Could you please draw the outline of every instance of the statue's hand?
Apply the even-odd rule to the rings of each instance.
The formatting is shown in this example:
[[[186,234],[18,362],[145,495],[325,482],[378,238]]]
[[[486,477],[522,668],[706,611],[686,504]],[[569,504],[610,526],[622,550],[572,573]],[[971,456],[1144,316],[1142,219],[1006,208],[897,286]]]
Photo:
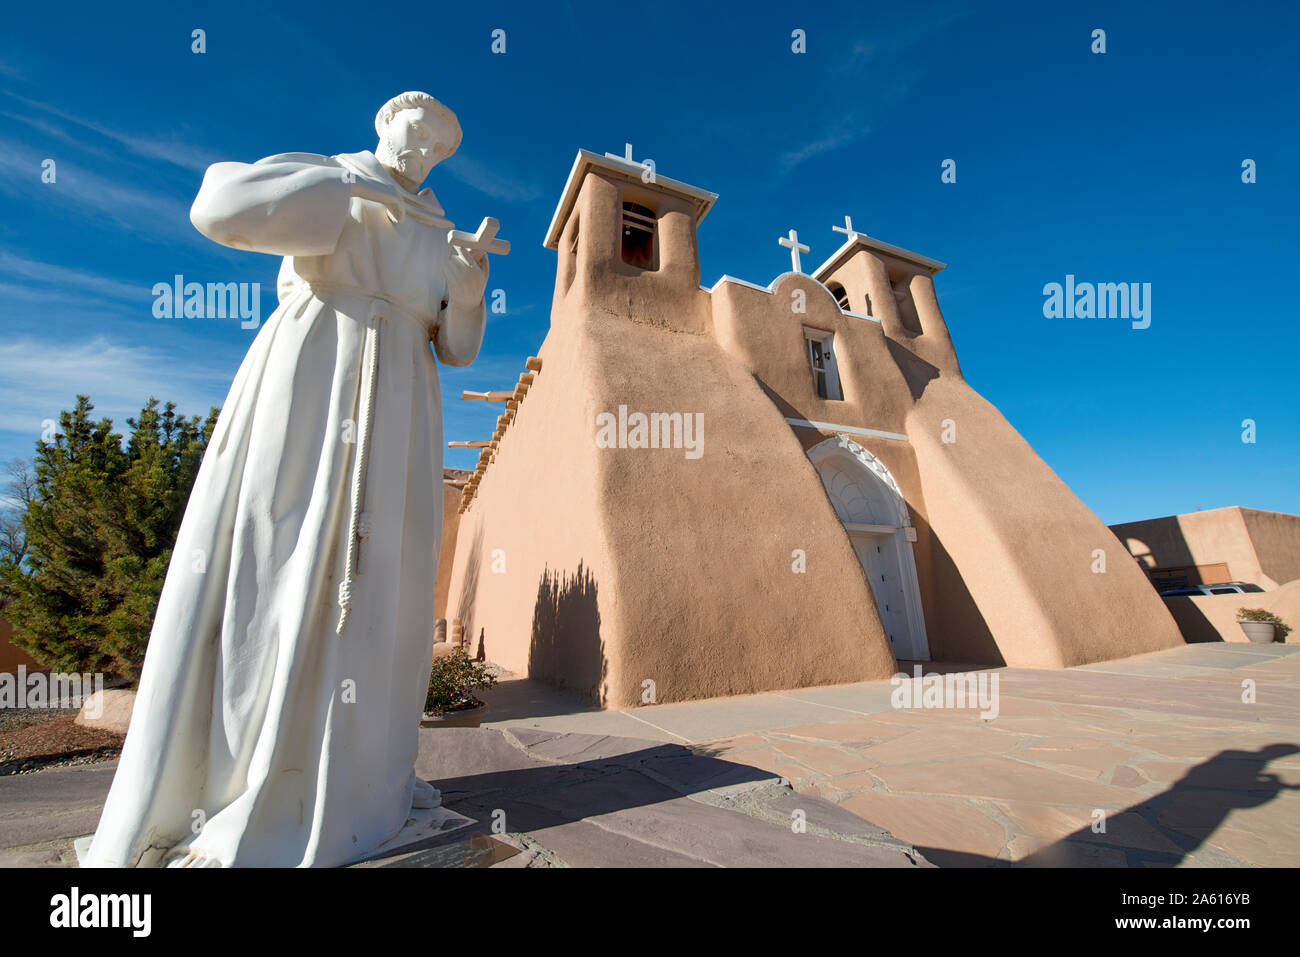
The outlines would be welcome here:
[[[487,254],[479,250],[467,249],[453,245],[445,273],[449,298],[455,302],[467,305],[477,303],[482,300],[488,276]]]
[[[358,173],[351,183],[351,196],[382,204],[387,210],[390,218],[395,224],[401,222],[405,215],[405,205],[400,187],[392,183]]]

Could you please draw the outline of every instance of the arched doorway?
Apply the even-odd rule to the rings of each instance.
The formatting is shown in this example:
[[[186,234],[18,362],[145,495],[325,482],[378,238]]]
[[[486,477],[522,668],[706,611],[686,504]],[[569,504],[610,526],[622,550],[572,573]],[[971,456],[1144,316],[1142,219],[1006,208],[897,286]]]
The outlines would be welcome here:
[[[896,481],[882,462],[846,435],[838,435],[810,449],[807,454],[817,470],[834,509],[842,521],[871,588],[883,624],[896,659],[930,660],[912,546],[915,536],[906,503]]]

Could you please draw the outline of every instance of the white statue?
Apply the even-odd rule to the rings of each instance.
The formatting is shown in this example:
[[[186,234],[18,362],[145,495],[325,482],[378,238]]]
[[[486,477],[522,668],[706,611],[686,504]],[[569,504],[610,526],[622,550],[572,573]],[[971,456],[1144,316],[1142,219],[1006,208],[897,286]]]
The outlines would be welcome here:
[[[127,741],[85,866],[329,866],[352,861],[396,836],[412,808],[437,806],[437,791],[413,775],[418,727],[431,664],[435,582],[442,515],[442,421],[435,353],[448,365],[468,365],[480,350],[485,322],[486,251],[504,251],[490,219],[476,237],[454,232],[431,191],[416,192],[431,168],[456,150],[462,135],[455,115],[427,93],[404,93],[385,104],[376,118],[377,150],[329,157],[297,152],[249,163],[217,163],[208,170],[190,215],[198,230],[223,245],[284,256],[278,283],[280,305],[258,334],[234,379],[190,497],[157,611]]]

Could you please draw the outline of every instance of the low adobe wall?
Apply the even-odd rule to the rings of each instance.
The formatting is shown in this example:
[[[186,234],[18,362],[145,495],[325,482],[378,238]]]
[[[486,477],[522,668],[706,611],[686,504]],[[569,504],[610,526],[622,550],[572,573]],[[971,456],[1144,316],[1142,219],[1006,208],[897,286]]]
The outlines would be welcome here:
[[[1163,599],[1188,642],[1248,642],[1247,637],[1237,623],[1237,609],[1242,608],[1262,608],[1276,615],[1294,629],[1286,641],[1292,644],[1300,642],[1300,580],[1294,580],[1276,589],[1260,593],[1217,595],[1179,596]]]
[[[1111,529],[1144,569],[1158,569],[1227,565],[1226,579],[1255,583],[1266,589],[1281,584],[1265,574],[1241,508],[1228,507],[1114,525]]]

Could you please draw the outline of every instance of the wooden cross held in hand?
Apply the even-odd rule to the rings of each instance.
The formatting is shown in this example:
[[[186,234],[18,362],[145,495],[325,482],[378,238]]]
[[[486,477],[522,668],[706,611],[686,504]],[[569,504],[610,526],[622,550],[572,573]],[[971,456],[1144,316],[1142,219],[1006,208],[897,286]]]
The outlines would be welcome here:
[[[449,243],[464,249],[471,249],[491,254],[506,255],[510,252],[510,242],[495,238],[500,225],[498,220],[492,217],[485,217],[478,228],[477,232],[472,234],[455,229],[449,230],[447,238]]]
[[[796,273],[801,273],[800,253],[805,253],[811,251],[808,245],[799,243],[796,230],[790,229],[788,237],[779,238],[777,243],[790,249],[792,258],[792,271]]]

